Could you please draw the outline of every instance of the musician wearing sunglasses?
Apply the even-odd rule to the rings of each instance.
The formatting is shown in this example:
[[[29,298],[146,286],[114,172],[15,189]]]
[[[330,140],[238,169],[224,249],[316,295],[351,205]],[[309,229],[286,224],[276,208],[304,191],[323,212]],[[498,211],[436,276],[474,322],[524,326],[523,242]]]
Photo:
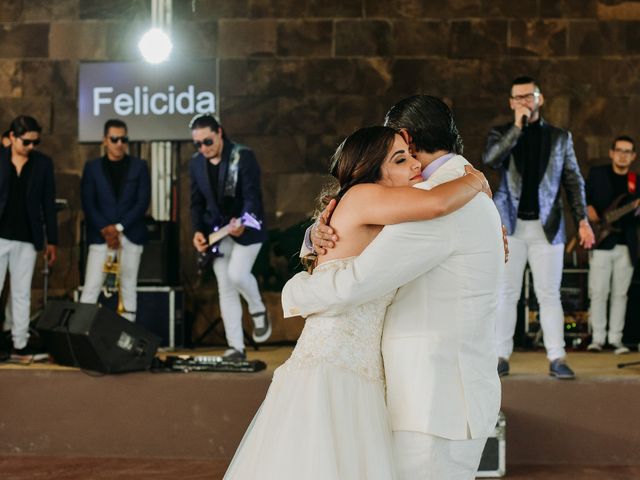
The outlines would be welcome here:
[[[3,132],[1,138],[1,146],[4,147],[10,147],[11,145],[10,132],[8,129],[7,131]]]
[[[80,301],[84,303],[97,303],[106,275],[102,268],[108,256],[119,250],[118,254],[120,291],[125,312],[122,316],[134,322],[137,305],[137,295],[136,290],[139,266],[144,244],[147,242],[147,231],[144,219],[150,202],[150,179],[148,167],[144,160],[128,155],[127,125],[119,119],[109,119],[105,124],[103,142],[105,155],[87,162],[83,172],[81,186],[81,196],[85,219],[86,237],[89,246],[84,285]]]
[[[3,286],[7,269],[10,273],[10,295],[12,319],[13,356],[20,360],[31,357],[37,353],[28,346],[31,290],[32,277],[38,251],[45,249],[45,260],[51,266],[55,261],[58,236],[55,203],[55,192],[54,171],[52,159],[36,150],[40,142],[41,128],[36,119],[29,116],[19,116],[11,123],[9,135],[10,145],[0,149],[0,291]]]
[[[246,358],[242,325],[242,309],[240,294],[246,301],[254,324],[253,339],[258,342],[266,341],[271,333],[271,326],[259,291],[257,282],[251,271],[262,244],[267,239],[264,222],[260,229],[238,224],[233,221],[249,214],[262,222],[264,216],[260,180],[260,169],[253,151],[247,147],[233,142],[228,138],[219,122],[211,114],[199,114],[192,119],[189,126],[196,151],[190,162],[191,194],[191,216],[194,233],[193,244],[198,252],[206,252],[215,247],[221,255],[213,260],[213,270],[217,280],[220,309],[229,348],[224,355],[228,360],[242,360]],[[214,246],[208,244],[207,235],[227,224],[231,225],[229,235]]]
[[[609,150],[610,164],[591,167],[586,184],[586,195],[588,206],[588,217],[594,227],[597,243],[590,257],[589,285],[590,307],[589,318],[592,328],[592,341],[586,349],[593,352],[600,352],[607,341],[614,349],[615,354],[629,353],[629,349],[622,343],[622,339],[627,307],[627,292],[631,283],[634,267],[637,261],[638,239],[636,229],[638,222],[634,214],[637,210],[639,197],[636,173],[629,169],[636,158],[635,145],[633,139],[627,136],[619,136],[613,142]],[[609,302],[609,328],[607,336],[607,302]]]
[[[499,302],[496,326],[497,346],[499,357],[498,373],[502,376],[509,374],[509,358],[513,350],[513,339],[517,317],[517,305],[520,297],[525,268],[528,262],[532,273],[535,291],[540,307],[540,319],[549,366],[549,375],[559,379],[574,379],[575,374],[565,361],[564,316],[560,294],[566,236],[563,204],[560,189],[564,189],[579,235],[581,245],[590,249],[595,239],[587,218],[584,182],[577,161],[570,132],[547,123],[539,114],[545,98],[537,81],[530,77],[517,77],[512,83],[509,98],[509,105],[513,115],[510,123],[492,128],[488,136],[483,158],[483,163],[502,172],[502,179],[493,199],[507,229],[510,259],[506,266]]]

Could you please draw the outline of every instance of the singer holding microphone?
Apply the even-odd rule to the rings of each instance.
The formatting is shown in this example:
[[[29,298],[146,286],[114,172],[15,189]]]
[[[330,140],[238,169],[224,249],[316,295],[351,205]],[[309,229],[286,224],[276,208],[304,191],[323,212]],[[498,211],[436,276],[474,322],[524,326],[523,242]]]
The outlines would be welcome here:
[[[570,132],[551,125],[540,116],[540,109],[545,101],[537,80],[523,75],[512,82],[509,104],[514,116],[512,122],[491,129],[482,158],[485,164],[502,172],[501,184],[492,196],[508,234],[510,259],[506,266],[499,301],[496,328],[497,351],[499,356],[498,373],[502,376],[509,374],[509,358],[513,350],[513,338],[517,317],[517,305],[521,292],[524,272],[527,262],[531,268],[536,296],[540,305],[540,320],[549,365],[549,374],[559,379],[574,379],[576,373],[567,365],[564,344],[564,316],[560,296],[564,251],[566,237],[560,186],[564,187],[572,214],[578,227],[580,244],[590,249],[594,242],[594,234],[588,222],[585,195],[585,184],[578,165]]]

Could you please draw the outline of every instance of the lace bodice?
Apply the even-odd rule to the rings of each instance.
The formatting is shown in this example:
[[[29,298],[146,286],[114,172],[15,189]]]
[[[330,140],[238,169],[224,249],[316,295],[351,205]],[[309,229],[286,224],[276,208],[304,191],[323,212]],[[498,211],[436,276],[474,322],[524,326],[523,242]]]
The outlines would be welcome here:
[[[346,310],[337,315],[313,315],[308,317],[300,337],[290,359],[280,368],[284,370],[306,368],[329,364],[352,371],[374,381],[384,381],[381,353],[381,337],[386,309],[392,299],[395,291],[373,301]],[[355,257],[345,259],[331,260],[318,266],[315,271],[344,268],[352,262]]]

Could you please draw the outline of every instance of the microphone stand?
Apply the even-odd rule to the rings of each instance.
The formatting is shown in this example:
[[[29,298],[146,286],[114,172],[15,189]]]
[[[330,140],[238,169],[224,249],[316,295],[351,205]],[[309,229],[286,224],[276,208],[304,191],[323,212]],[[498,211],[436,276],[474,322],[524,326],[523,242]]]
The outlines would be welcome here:
[[[617,364],[617,368],[623,368],[629,366],[631,366],[640,365],[640,361],[635,361],[633,362],[621,363]]]

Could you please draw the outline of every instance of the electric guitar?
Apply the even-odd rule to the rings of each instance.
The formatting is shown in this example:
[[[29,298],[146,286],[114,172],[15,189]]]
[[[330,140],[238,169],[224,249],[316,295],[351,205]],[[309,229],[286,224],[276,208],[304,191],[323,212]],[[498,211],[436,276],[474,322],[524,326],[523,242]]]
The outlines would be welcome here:
[[[590,222],[594,234],[595,240],[594,247],[598,246],[604,240],[613,233],[620,233],[621,229],[613,226],[613,223],[629,213],[640,207],[640,199],[636,199],[626,204],[620,206],[623,200],[628,197],[628,194],[622,194],[618,196],[602,214],[597,222]],[[571,240],[567,246],[566,251],[571,253],[578,243],[578,237],[576,236]]]
[[[259,230],[262,228],[261,222],[255,218],[252,214],[246,212],[239,218],[221,227],[214,227],[213,231],[207,236],[208,244],[207,249],[202,252],[198,252],[198,267],[201,272],[210,265],[215,259],[224,255],[219,250],[219,245],[222,240],[229,235],[231,230],[243,225]]]
[[[602,214],[599,221],[591,223],[595,238],[595,246],[599,245],[604,240],[613,233],[618,233],[622,230],[613,226],[613,223],[640,206],[640,199],[637,199],[624,205],[620,206],[620,204],[628,194],[622,194],[616,198],[608,208]]]

